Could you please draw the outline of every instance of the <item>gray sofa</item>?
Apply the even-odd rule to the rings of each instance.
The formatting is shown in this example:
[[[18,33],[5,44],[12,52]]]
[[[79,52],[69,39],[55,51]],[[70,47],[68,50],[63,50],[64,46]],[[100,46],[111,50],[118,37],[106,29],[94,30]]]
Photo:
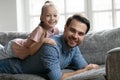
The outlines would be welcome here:
[[[108,80],[120,80],[120,63],[119,65],[120,61],[120,47],[116,47],[118,48],[113,48],[112,50],[108,51],[107,55],[106,64],[106,72]]]
[[[86,35],[84,40],[80,46],[79,47],[84,57],[87,61],[89,63],[94,63],[100,65],[100,69],[95,70],[94,68],[94,70],[90,70],[83,73],[72,76],[66,79],[67,80],[107,80],[108,76],[110,76],[109,71],[111,74],[111,68],[109,64],[111,63],[110,59],[108,59],[108,54],[113,51],[115,53],[120,50],[115,51],[117,50],[115,49],[114,51],[114,47],[115,48],[120,46],[120,28],[115,28],[117,29],[105,30],[97,32],[90,32]],[[0,80],[45,80],[45,78],[44,78],[39,75],[29,74],[5,74],[1,73],[0,76]],[[24,38],[28,35],[28,33],[14,32],[0,32],[0,43],[4,45],[10,40],[17,37]],[[63,72],[65,72],[74,71],[69,69],[64,69]],[[120,80],[120,78],[118,79],[109,79],[112,80]],[[114,66],[113,64],[112,69]],[[115,56],[111,56],[113,57]],[[113,59],[115,58],[111,58]],[[120,70],[119,71],[120,73]]]

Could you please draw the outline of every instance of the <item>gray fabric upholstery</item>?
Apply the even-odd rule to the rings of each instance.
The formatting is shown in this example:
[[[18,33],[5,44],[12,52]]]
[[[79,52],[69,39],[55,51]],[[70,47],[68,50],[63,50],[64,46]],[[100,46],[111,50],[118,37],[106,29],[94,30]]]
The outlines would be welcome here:
[[[119,65],[120,61],[120,47],[116,47],[118,48],[110,49],[112,50],[108,51],[107,55],[106,66],[106,72],[108,80],[120,80],[120,63]]]
[[[102,65],[100,64],[105,64],[105,59],[107,51],[108,51],[116,47],[119,47],[120,45],[120,28],[115,28],[117,29],[106,30],[98,32],[91,32],[86,35],[85,39],[81,45],[80,44],[80,49],[83,54],[83,55],[88,62],[89,63],[94,63],[98,64]]]
[[[29,74],[13,74],[15,75],[11,74],[0,74],[0,80],[46,80],[46,79],[37,75]]]
[[[79,46],[81,51],[83,55],[89,64],[90,63],[95,63],[101,65],[99,66],[104,65],[105,65],[106,56],[107,51],[108,51],[116,47],[120,46],[120,28],[115,28],[117,29],[106,30],[98,32],[90,32],[86,35],[84,40],[80,46]],[[105,66],[102,66],[100,69],[96,70],[92,70],[73,76],[72,76],[66,79],[67,80],[105,80],[106,73]],[[45,80],[44,78],[37,75],[27,74],[0,74],[0,80]],[[29,33],[13,32],[0,32],[0,43],[4,45],[10,40],[16,38],[26,38]],[[63,72],[68,72],[73,70],[65,70],[67,69],[63,70]],[[112,68],[108,67],[107,66],[108,70]],[[111,66],[109,64],[109,63],[107,65]],[[109,72],[110,71],[106,72],[109,73]],[[113,66],[114,68],[114,65]]]
[[[103,65],[99,68],[101,69],[97,69],[96,71],[96,69],[84,72],[70,77],[65,80],[106,80],[105,77],[106,73],[105,72],[105,66]]]
[[[23,32],[0,32],[0,44],[4,45],[9,41],[15,38],[26,38],[28,34],[29,33]]]

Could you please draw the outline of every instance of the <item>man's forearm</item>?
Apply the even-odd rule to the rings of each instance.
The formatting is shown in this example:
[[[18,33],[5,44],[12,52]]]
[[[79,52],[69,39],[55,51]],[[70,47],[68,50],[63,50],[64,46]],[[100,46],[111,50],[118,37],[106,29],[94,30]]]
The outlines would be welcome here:
[[[81,69],[73,72],[63,73],[61,80],[63,80],[68,77],[81,73],[87,71],[85,68],[83,69]]]
[[[92,69],[98,69],[99,67],[99,65],[95,64],[91,64],[87,65],[84,69],[80,69],[76,71],[67,73],[63,73],[61,80],[63,80],[68,77],[81,73]]]

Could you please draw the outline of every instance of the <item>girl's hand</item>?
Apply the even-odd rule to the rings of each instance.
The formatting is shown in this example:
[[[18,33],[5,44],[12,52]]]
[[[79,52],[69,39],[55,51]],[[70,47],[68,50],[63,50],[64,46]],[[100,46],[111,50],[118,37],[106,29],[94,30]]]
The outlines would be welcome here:
[[[48,43],[53,45],[57,45],[55,41],[56,40],[54,40],[50,38],[45,38],[44,41],[44,43]]]

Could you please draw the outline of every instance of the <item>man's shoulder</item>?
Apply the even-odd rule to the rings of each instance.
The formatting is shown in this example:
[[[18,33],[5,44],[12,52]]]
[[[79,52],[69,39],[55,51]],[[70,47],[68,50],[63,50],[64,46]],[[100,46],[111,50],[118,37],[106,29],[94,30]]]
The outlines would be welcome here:
[[[47,49],[50,48],[56,48],[56,46],[48,43],[44,43],[41,47],[43,47]]]
[[[41,46],[40,51],[42,53],[47,54],[51,53],[49,54],[53,53],[51,54],[58,52],[58,50],[57,46],[52,45],[52,44],[45,43]]]
[[[61,43],[63,37],[62,36],[64,35],[55,35],[50,38],[54,39],[56,42],[57,43]]]
[[[55,35],[50,38],[54,39],[58,39],[62,37],[64,35],[61,34],[57,34],[59,35]]]

